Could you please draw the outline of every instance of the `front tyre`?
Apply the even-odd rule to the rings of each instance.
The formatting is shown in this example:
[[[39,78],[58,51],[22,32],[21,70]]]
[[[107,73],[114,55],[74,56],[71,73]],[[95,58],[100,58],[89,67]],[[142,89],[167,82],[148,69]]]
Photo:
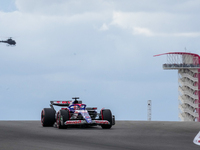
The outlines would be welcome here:
[[[101,118],[102,120],[106,120],[110,122],[110,124],[108,125],[104,124],[106,125],[102,125],[100,126],[104,129],[110,129],[112,126],[112,114],[110,110],[108,109],[105,109],[101,110]]]
[[[41,122],[43,127],[52,126],[53,126],[53,125],[55,122],[55,110],[51,108],[44,108],[41,113]]]
[[[68,119],[69,121],[69,111],[67,110],[60,110],[57,114],[57,125],[58,129],[63,129],[68,127],[64,124]]]

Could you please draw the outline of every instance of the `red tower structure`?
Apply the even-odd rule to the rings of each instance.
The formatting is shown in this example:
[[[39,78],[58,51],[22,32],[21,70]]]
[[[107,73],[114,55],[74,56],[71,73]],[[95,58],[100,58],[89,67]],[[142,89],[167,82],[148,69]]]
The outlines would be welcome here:
[[[154,56],[168,55],[167,56],[167,63],[163,64],[163,69],[167,70],[171,69],[175,69],[178,70],[179,78],[179,108],[180,112],[179,117],[182,121],[196,121],[200,122],[200,56],[196,54],[192,53],[182,52],[168,52],[170,53],[166,53],[155,55]]]

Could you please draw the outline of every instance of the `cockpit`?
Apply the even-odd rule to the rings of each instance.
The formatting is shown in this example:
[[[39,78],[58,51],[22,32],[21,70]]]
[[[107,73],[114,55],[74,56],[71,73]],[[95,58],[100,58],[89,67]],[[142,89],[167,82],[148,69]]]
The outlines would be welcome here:
[[[86,106],[85,104],[74,104],[69,107],[69,108],[71,111],[76,110],[85,110]]]

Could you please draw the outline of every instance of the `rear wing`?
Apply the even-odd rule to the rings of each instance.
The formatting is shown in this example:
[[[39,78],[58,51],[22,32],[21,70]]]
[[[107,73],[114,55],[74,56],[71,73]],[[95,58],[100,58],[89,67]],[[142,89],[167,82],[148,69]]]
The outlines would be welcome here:
[[[73,103],[72,102],[72,101],[50,101],[51,105],[62,106],[68,106]]]
[[[50,105],[63,106],[68,106],[74,103],[71,101],[50,101],[51,104]],[[78,104],[82,104],[82,101],[78,101]]]

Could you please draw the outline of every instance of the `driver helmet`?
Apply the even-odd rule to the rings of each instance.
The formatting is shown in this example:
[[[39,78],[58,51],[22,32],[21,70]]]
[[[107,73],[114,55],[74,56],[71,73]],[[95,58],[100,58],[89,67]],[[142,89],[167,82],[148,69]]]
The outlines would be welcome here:
[[[79,110],[79,108],[76,104],[74,107],[74,110]]]

